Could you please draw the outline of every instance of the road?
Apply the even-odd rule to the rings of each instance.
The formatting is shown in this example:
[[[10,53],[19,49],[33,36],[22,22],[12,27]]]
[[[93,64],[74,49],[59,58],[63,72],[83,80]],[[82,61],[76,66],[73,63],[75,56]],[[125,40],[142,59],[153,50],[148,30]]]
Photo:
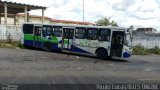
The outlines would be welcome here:
[[[144,56],[133,55],[131,58],[124,60],[117,59],[107,60],[101,60],[97,59],[94,57],[90,56],[68,55],[68,53],[64,53],[48,52],[38,50],[16,49],[5,49],[1,48],[0,51],[0,83],[5,84],[123,84],[132,83],[147,84],[160,83],[160,56],[156,55]]]

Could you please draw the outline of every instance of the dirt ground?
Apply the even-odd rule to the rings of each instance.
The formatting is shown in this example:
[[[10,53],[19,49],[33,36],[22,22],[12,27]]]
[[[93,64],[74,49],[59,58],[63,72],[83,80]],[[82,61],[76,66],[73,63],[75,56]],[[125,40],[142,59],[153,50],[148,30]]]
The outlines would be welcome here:
[[[138,56],[133,55],[131,58],[123,60],[118,59],[106,60],[100,60],[94,57],[95,56],[90,56],[80,55],[64,53],[48,52],[38,50],[18,49],[7,49],[1,48],[0,51],[0,83],[15,84],[102,84],[109,83],[113,84],[126,83],[160,83],[160,56],[156,55],[144,56]]]

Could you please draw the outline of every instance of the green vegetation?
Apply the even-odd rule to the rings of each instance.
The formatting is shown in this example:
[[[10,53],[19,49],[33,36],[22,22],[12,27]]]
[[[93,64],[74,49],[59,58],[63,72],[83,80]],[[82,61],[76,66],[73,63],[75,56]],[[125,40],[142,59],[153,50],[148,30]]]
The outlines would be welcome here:
[[[144,46],[138,45],[136,46],[134,46],[133,49],[133,54],[136,55],[143,55],[156,54],[160,55],[160,48],[157,46],[156,46],[153,48],[148,49],[143,47]]]
[[[114,26],[118,26],[117,22],[113,20],[112,20],[109,18],[104,18],[100,19],[94,23],[98,24],[96,25],[106,26],[110,26],[108,25]]]
[[[19,48],[24,48],[22,44],[21,43],[17,41],[12,41],[4,40],[2,41],[1,39],[0,44],[0,48],[14,48],[12,49]]]
[[[21,45],[20,41],[15,41],[11,39],[11,35],[9,34],[8,33],[7,38],[6,40],[0,40],[0,48],[24,48],[22,44]]]

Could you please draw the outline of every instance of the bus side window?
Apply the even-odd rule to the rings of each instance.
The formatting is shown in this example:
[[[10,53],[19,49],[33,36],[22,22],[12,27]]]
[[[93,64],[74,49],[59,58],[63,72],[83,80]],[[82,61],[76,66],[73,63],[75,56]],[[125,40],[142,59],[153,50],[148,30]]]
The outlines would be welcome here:
[[[53,35],[59,37],[61,37],[62,33],[62,27],[53,27]]]
[[[64,38],[73,39],[73,35],[74,33],[73,29],[67,28],[62,29],[64,30],[64,35],[63,36]]]
[[[75,38],[78,39],[84,39],[85,37],[85,30],[87,29],[83,28],[76,28],[76,33]]]
[[[52,31],[52,27],[48,26],[47,29],[47,36],[51,36],[52,34],[51,35]]]
[[[94,28],[88,28],[87,31],[87,39],[93,40],[97,40],[98,34],[98,29]]]
[[[99,38],[98,36],[99,41],[110,41],[110,37],[111,31],[110,29],[99,29]]]
[[[50,26],[43,26],[42,34],[44,36],[42,37],[51,36],[52,31],[52,27]]]
[[[43,27],[42,32],[42,36],[45,37],[46,37],[47,33],[46,35],[46,27]]]
[[[36,29],[37,32],[36,33],[37,36],[41,36],[41,32],[42,28],[40,27],[36,27],[37,31]]]

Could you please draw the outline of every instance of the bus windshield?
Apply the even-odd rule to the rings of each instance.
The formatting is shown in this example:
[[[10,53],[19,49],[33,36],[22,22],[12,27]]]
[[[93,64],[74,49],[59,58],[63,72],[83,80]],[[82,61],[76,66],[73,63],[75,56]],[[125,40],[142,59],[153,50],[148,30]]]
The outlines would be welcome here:
[[[125,37],[125,42],[124,42],[126,46],[131,47],[132,47],[132,39],[131,34],[126,34]]]

